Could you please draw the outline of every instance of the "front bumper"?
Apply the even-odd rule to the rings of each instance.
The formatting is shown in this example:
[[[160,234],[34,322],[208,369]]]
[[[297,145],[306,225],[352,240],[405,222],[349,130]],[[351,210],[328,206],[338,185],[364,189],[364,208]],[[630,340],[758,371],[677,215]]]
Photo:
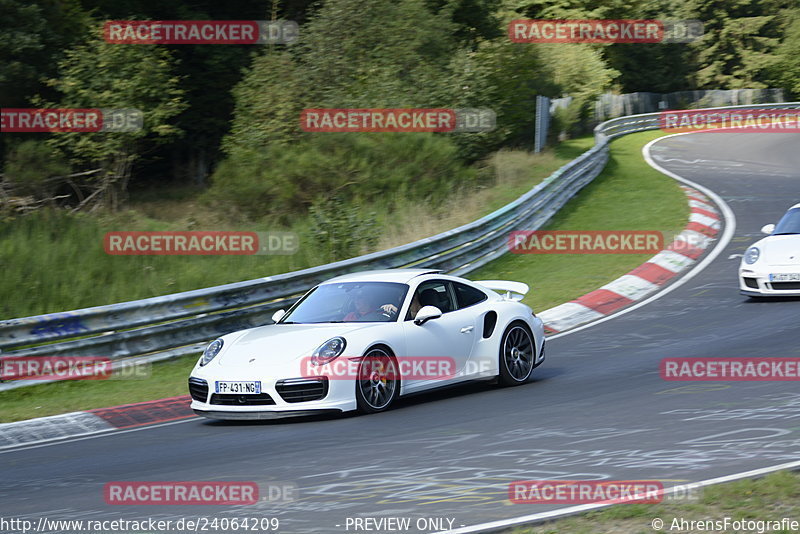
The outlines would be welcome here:
[[[340,414],[344,410],[332,409],[287,410],[277,411],[249,411],[245,412],[233,411],[223,411],[218,409],[210,410],[193,409],[194,413],[200,416],[211,419],[226,420],[271,420],[295,417],[302,417],[327,414]]]
[[[534,369],[540,366],[545,360],[545,354],[546,338],[542,337],[542,342],[539,354],[535,360],[533,367]]]
[[[191,408],[197,415],[217,419],[244,420],[270,419],[329,413],[339,413],[356,409],[355,394],[355,384],[352,380],[332,379],[327,381],[326,393],[320,398],[313,400],[299,400],[291,395],[280,384],[298,377],[285,378],[267,377],[248,370],[231,369],[221,373],[217,371],[210,372],[203,368],[195,368],[190,377]],[[255,396],[230,394],[226,395],[215,395],[215,381],[261,381],[261,393],[258,403],[251,402]],[[197,380],[205,382],[205,392]]]
[[[748,296],[800,296],[800,283],[796,282],[771,282],[769,278],[770,273],[751,268],[739,268],[739,284],[740,294]],[[771,272],[779,272],[783,270],[791,272],[798,268],[790,265],[789,267],[774,267]]]

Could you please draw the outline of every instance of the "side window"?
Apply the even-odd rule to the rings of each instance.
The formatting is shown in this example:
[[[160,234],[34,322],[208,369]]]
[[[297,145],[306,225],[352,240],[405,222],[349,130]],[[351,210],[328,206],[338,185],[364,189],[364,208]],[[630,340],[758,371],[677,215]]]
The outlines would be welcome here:
[[[457,309],[453,297],[452,293],[449,289],[450,282],[438,280],[430,280],[422,283],[416,290],[407,314],[405,320],[413,319],[420,308],[426,306],[434,306],[440,309],[444,314]]]
[[[483,292],[477,289],[461,283],[453,282],[457,299],[458,309],[466,308],[481,302],[488,298]]]

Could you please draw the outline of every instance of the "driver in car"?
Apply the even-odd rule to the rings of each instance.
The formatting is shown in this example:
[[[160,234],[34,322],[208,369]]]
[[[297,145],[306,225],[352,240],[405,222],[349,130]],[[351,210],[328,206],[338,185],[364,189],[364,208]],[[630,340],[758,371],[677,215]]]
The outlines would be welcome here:
[[[393,317],[398,311],[396,306],[392,304],[385,304],[381,306],[377,306],[373,296],[364,291],[359,291],[356,295],[354,301],[356,310],[347,314],[343,320],[348,322],[353,321],[386,320],[384,319]]]

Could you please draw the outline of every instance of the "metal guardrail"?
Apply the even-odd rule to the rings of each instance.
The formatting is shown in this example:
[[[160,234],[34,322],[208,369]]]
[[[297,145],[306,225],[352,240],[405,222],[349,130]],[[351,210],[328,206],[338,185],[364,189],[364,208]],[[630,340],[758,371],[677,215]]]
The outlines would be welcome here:
[[[596,143],[603,139],[611,140],[619,136],[647,130],[658,129],[660,125],[659,118],[663,112],[624,116],[606,121],[598,125],[594,130]],[[708,108],[702,108],[703,111],[733,111],[738,109],[749,110],[775,110],[800,109],[800,102],[757,104]],[[697,109],[679,111],[700,111]]]
[[[449,231],[408,244],[342,261],[269,277],[157,297],[72,311],[0,321],[0,357],[71,356],[104,356],[114,360],[145,356],[153,360],[197,352],[198,344],[232,331],[268,324],[274,311],[287,307],[317,283],[340,274],[379,268],[419,267],[436,268],[458,275],[464,275],[497,258],[507,251],[507,236],[511,230],[535,230],[542,227],[567,201],[601,172],[608,158],[610,140],[621,135],[659,128],[658,113],[616,118],[601,124],[595,130],[595,146],[559,169],[530,191],[513,202],[478,220]],[[800,103],[785,103],[715,108],[711,109],[799,109]],[[0,390],[26,385],[30,380],[1,385]]]

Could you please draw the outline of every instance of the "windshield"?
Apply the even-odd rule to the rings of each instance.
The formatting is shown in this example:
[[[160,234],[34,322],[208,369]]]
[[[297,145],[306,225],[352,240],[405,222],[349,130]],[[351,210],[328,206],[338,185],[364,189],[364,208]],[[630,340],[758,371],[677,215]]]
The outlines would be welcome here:
[[[789,210],[782,218],[776,227],[772,235],[800,234],[800,208],[795,208]]]
[[[391,322],[397,319],[399,310],[409,288],[407,284],[384,282],[345,282],[319,285],[305,296],[280,322],[282,324],[303,323],[376,322]]]

